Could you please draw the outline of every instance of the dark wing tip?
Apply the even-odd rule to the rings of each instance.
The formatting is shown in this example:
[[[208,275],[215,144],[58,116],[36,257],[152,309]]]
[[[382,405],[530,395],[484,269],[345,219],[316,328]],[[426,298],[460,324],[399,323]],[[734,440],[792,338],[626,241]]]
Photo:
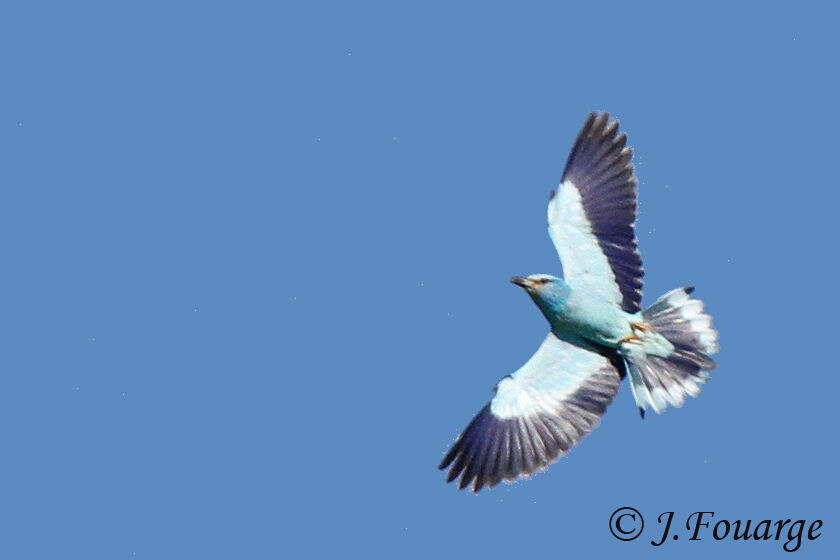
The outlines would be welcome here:
[[[571,447],[572,443],[559,434],[553,423],[539,417],[498,418],[492,413],[488,404],[475,416],[438,467],[444,469],[451,466],[446,478],[447,482],[457,481],[458,490],[472,486],[471,490],[476,493],[485,487],[492,488],[502,481],[511,481],[543,470]]]
[[[590,113],[593,117],[594,130],[603,130],[608,122],[610,122],[611,116],[609,112],[605,111],[595,110]]]
[[[589,114],[582,128],[581,133],[582,135],[585,131],[588,134],[593,128],[596,121],[600,117],[601,112],[596,110],[592,110]]]
[[[457,455],[458,447],[459,449],[460,438],[459,438],[444,457],[438,466],[438,470],[445,470],[452,462]]]
[[[641,407],[638,408],[638,409],[640,416],[640,417],[643,421],[645,417],[645,409]]]
[[[616,130],[619,124],[618,119],[613,118],[609,112],[604,110],[591,110],[582,128],[581,133],[585,131],[588,133],[603,134],[604,131],[613,127],[614,122]]]

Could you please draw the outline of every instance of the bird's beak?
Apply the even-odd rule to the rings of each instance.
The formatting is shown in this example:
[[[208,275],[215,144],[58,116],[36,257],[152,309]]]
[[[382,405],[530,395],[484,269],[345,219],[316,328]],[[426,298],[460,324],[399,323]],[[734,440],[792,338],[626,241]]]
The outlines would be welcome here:
[[[528,278],[519,276],[515,276],[510,279],[511,283],[515,284],[523,288],[527,289],[533,286],[532,282]]]

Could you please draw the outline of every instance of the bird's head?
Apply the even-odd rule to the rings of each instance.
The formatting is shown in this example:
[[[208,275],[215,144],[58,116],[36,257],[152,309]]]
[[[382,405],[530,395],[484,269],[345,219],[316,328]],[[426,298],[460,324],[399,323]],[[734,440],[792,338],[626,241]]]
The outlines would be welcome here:
[[[534,301],[543,311],[548,317],[548,314],[558,314],[562,313],[565,302],[568,297],[570,289],[564,280],[550,275],[542,274],[536,274],[525,277],[517,276],[511,278],[511,282],[525,289]]]

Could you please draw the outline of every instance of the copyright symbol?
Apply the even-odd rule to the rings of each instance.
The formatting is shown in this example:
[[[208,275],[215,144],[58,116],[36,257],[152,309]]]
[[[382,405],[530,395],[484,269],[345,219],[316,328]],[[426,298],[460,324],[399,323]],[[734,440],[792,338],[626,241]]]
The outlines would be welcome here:
[[[622,541],[630,541],[635,539],[640,536],[644,527],[644,520],[641,514],[635,509],[631,507],[621,507],[613,512],[610,518],[610,531],[614,537]]]

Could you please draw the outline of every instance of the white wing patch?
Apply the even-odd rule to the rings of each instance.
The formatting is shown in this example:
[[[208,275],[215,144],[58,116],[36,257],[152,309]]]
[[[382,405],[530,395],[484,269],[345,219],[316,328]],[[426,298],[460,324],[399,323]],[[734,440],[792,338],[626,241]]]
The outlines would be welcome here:
[[[586,216],[579,191],[571,181],[566,180],[558,187],[556,195],[550,200],[548,207],[549,234],[558,252],[562,263],[565,281],[573,288],[580,288],[591,294],[620,305],[623,297],[608,259],[601,248],[589,221]]]
[[[611,365],[606,358],[594,352],[580,348],[549,334],[535,354],[518,370],[498,383],[496,396],[491,402],[491,412],[501,419],[545,413],[552,414],[556,413],[558,403],[564,401],[584,386],[591,377],[602,368],[607,368]]]

